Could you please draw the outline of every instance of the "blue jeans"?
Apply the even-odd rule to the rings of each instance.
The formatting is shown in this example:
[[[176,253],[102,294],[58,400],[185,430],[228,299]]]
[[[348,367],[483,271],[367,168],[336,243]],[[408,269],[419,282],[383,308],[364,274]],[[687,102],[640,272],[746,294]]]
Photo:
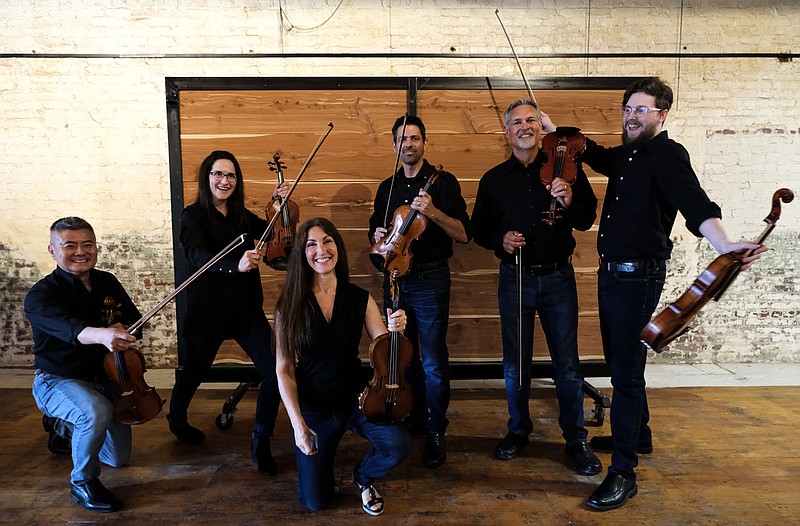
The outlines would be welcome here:
[[[588,433],[584,427],[583,384],[577,345],[578,306],[574,270],[571,264],[558,270],[539,275],[523,274],[522,315],[522,388],[519,381],[520,376],[517,323],[519,306],[516,269],[514,264],[503,263],[500,267],[499,275],[498,296],[503,346],[503,362],[509,414],[508,428],[510,432],[527,437],[533,429],[529,408],[535,315],[538,313],[552,362],[553,374],[559,406],[559,424],[567,444],[586,439]]]
[[[277,417],[280,400],[275,369],[275,359],[273,351],[273,333],[263,311],[255,315],[251,323],[247,324],[232,337],[250,357],[258,374],[261,379],[257,401],[253,437],[271,437]],[[177,376],[170,400],[170,415],[174,422],[186,422],[189,405],[200,384],[210,371],[215,357],[225,338],[214,329],[203,330],[199,327],[192,330],[187,330],[185,334],[188,351],[187,356]]]
[[[113,419],[113,405],[105,393],[113,393],[113,383],[104,384],[72,379],[37,371],[33,381],[32,392],[36,404],[45,415],[63,420],[72,432],[72,451],[73,469],[71,473],[71,481],[76,484],[85,483],[100,475],[100,461],[115,468],[124,465],[130,460],[132,445],[131,427]]]
[[[605,359],[610,368],[613,393],[610,414],[610,420],[614,446],[609,472],[615,472],[627,478],[635,479],[634,469],[639,462],[636,453],[637,443],[651,441],[651,431],[648,425],[649,415],[645,391],[645,369],[647,350],[640,340],[640,332],[650,320],[659,300],[664,284],[666,272],[663,263],[660,268],[635,270],[631,272],[610,271],[601,268],[598,273],[598,291],[600,326]]]
[[[449,318],[450,290],[450,273],[444,261],[443,266],[434,270],[418,272],[414,271],[399,279],[399,306],[407,313],[407,324],[404,334],[412,343],[414,349],[410,367],[412,393],[414,397],[414,406],[411,413],[412,417],[426,423],[426,430],[430,433],[444,433],[448,424],[446,414],[451,397],[450,386],[449,356],[446,341]],[[385,307],[391,307],[391,300],[386,291],[384,301]]]
[[[324,508],[333,499],[335,491],[334,466],[335,455],[342,438],[348,429],[368,440],[373,447],[355,468],[353,472],[354,479],[359,485],[366,486],[372,484],[376,478],[383,477],[395,466],[404,461],[412,451],[413,439],[402,424],[378,425],[369,422],[355,403],[349,409],[342,411],[307,410],[302,408],[302,415],[308,426],[317,434],[318,452],[314,455],[306,455],[295,446],[295,451],[298,474],[298,499],[302,505],[314,511]]]

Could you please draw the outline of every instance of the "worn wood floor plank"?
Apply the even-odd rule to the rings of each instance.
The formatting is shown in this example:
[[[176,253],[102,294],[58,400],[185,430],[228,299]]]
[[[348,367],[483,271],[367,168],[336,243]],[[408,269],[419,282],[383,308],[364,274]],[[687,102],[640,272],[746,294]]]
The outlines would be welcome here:
[[[200,390],[191,408],[191,421],[208,432],[207,442],[195,447],[180,445],[169,432],[162,414],[152,422],[134,428],[134,454],[130,465],[121,469],[103,468],[102,481],[126,502],[125,510],[107,516],[86,512],[68,500],[69,460],[50,455],[38,412],[27,389],[0,389],[0,524],[136,524],[140,525],[301,524],[305,526],[337,524],[463,525],[638,524],[667,525],[703,525],[800,524],[800,454],[796,438],[800,420],[800,387],[762,388],[682,388],[649,390],[655,452],[639,458],[639,494],[621,509],[603,514],[588,510],[583,502],[604,476],[584,477],[570,472],[557,424],[557,406],[552,389],[535,389],[530,403],[535,429],[530,445],[519,458],[506,462],[493,459],[490,452],[504,434],[507,415],[503,392],[495,390],[456,390],[451,405],[447,463],[434,471],[421,466],[422,437],[410,459],[378,484],[386,499],[386,513],[378,519],[363,514],[349,473],[366,448],[366,442],[351,434],[346,435],[337,458],[336,473],[341,495],[332,508],[311,514],[296,503],[296,474],[288,421],[282,411],[272,446],[282,473],[272,478],[258,474],[250,460],[249,448],[255,392],[242,399],[232,429],[222,432],[212,423],[230,392],[219,390]],[[608,422],[601,428],[589,427],[590,435],[608,434]],[[601,460],[607,465],[611,455],[600,453]]]

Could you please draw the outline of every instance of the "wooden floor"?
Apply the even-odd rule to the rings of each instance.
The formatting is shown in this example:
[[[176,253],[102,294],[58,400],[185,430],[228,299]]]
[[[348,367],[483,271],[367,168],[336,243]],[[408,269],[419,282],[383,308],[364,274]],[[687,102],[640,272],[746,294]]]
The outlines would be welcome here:
[[[552,388],[535,389],[531,403],[536,430],[525,453],[512,461],[497,461],[490,456],[497,440],[503,436],[507,415],[501,390],[457,390],[451,405],[447,463],[434,471],[421,466],[421,437],[411,458],[378,484],[386,499],[386,514],[375,519],[363,513],[349,473],[365,450],[366,442],[348,433],[337,457],[336,476],[341,484],[339,499],[334,508],[311,514],[296,502],[296,477],[288,420],[282,411],[272,446],[282,472],[276,477],[261,476],[250,462],[249,439],[255,396],[251,392],[240,404],[232,429],[219,431],[213,423],[229,391],[200,390],[191,409],[191,421],[207,431],[207,442],[193,447],[180,444],[170,434],[162,414],[154,421],[134,428],[134,453],[130,466],[118,469],[104,467],[101,480],[127,504],[123,511],[107,515],[90,513],[70,502],[68,492],[71,461],[48,453],[40,415],[27,389],[0,389],[0,524],[95,524],[104,523],[148,525],[263,524],[435,524],[439,525],[690,524],[727,525],[800,524],[800,387],[655,389],[649,391],[655,452],[639,460],[639,494],[621,509],[604,513],[589,511],[583,502],[604,476],[578,477],[566,465],[556,420],[557,408]],[[589,427],[590,435],[608,434],[608,422],[601,428]],[[605,466],[610,455],[599,454]]]

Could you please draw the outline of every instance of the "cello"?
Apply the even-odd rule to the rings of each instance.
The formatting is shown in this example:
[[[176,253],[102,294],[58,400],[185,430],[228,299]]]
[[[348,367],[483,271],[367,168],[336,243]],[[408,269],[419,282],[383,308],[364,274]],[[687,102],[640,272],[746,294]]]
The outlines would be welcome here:
[[[128,425],[135,425],[148,422],[158,415],[166,401],[160,398],[155,389],[148,385],[143,377],[146,370],[144,357],[140,351],[131,348],[123,350],[110,352],[104,357],[104,369],[111,380],[115,383],[116,392],[112,399],[115,420]],[[134,335],[148,321],[192,282],[210,267],[244,242],[246,236],[242,234],[233,241],[137,321],[126,329],[129,334]],[[105,297],[103,319],[108,326],[113,325],[118,317],[118,305],[112,297]]]
[[[720,255],[702,272],[689,289],[674,302],[666,307],[645,326],[640,335],[642,344],[660,354],[666,345],[689,330],[688,324],[710,300],[718,301],[739,274],[743,259],[753,254],[754,250],[748,250],[741,253],[732,252]],[[754,243],[761,245],[774,228],[781,214],[781,201],[788,203],[794,199],[794,193],[786,188],[782,188],[773,193],[771,210],[764,221],[768,225]]]
[[[413,344],[398,331],[391,331],[374,339],[369,346],[370,363],[374,370],[372,378],[359,397],[359,406],[369,421],[373,423],[383,425],[402,421],[411,411],[413,403],[413,394],[407,376],[413,352]],[[393,313],[399,308],[399,295],[397,281],[397,269],[390,274],[390,284]]]
[[[267,246],[265,261],[272,269],[286,271],[288,259],[296,234],[296,230],[299,219],[299,206],[293,201],[279,196],[271,201],[265,208],[265,214],[267,221],[271,221],[275,215],[280,214],[280,221],[276,223],[275,232]],[[276,171],[279,185],[284,182],[283,169],[286,165],[281,162],[279,153],[275,153],[272,161],[268,162],[270,171]]]

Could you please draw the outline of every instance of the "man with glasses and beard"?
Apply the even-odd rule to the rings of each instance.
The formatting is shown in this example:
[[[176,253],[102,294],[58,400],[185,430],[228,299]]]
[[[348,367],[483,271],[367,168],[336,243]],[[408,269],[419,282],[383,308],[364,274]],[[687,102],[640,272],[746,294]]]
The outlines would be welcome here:
[[[657,306],[666,275],[665,262],[670,258],[672,247],[670,235],[678,210],[685,219],[687,228],[696,236],[705,237],[720,254],[755,249],[754,254],[743,259],[743,270],[749,267],[767,248],[746,241],[732,242],[722,227],[720,207],[710,200],[692,169],[687,149],[670,138],[663,128],[673,101],[672,89],[658,77],[637,80],[626,89],[622,103],[623,145],[606,149],[589,140],[582,160],[593,169],[608,178],[598,236],[599,269],[598,274],[599,315],[605,359],[610,368],[613,396],[610,415],[612,437],[593,437],[589,444],[596,450],[611,450],[612,456],[607,476],[586,502],[589,507],[601,511],[618,508],[638,492],[634,469],[638,463],[637,454],[653,452],[644,374],[647,351],[639,336]]]

